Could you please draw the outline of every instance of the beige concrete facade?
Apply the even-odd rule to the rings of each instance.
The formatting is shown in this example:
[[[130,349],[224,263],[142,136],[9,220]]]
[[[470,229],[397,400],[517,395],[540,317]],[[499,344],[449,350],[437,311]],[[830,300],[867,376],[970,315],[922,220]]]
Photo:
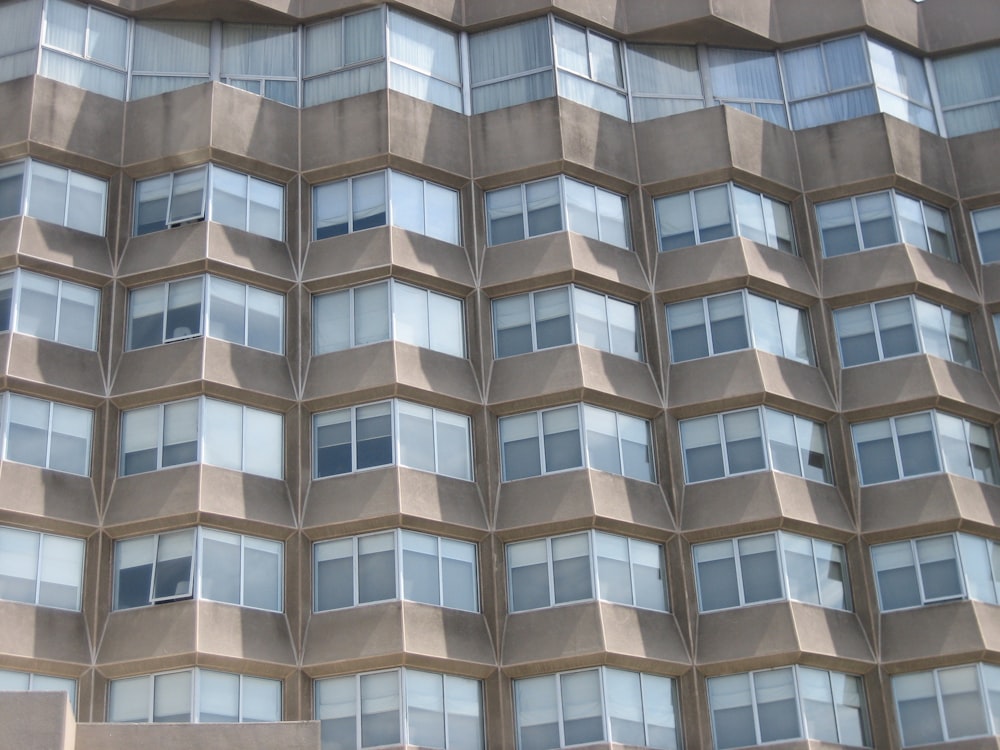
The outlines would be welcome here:
[[[970,211],[1000,204],[997,130],[946,139],[883,113],[795,131],[730,107],[715,106],[642,122],[628,122],[559,96],[469,116],[388,89],[310,107],[293,108],[215,81],[125,103],[38,75],[0,83],[0,164],[28,157],[108,179],[107,233],[100,237],[21,215],[0,220],[0,270],[23,269],[101,289],[96,352],[12,332],[0,333],[0,390],[94,410],[90,476],[78,476],[7,460],[0,462],[0,526],[84,539],[86,551],[79,612],[0,600],[0,669],[76,679],[76,713],[53,695],[0,693],[0,746],[30,750],[122,750],[133,747],[321,750],[314,680],[405,667],[480,680],[486,749],[518,747],[514,680],[601,666],[675,678],[680,739],[687,750],[714,747],[708,678],[797,665],[860,676],[871,748],[903,748],[892,684],[893,675],[974,663],[1000,665],[1000,606],[969,599],[880,613],[871,545],[962,531],[1000,543],[1000,487],[947,472],[862,487],[851,425],[934,409],[986,426],[996,447],[1000,410],[1000,349],[992,317],[1000,311],[1000,265],[981,262]],[[999,43],[1000,9],[995,0],[402,0],[389,4],[454,31],[478,32],[550,13],[626,42],[785,49],[861,31],[924,58]],[[199,599],[115,611],[115,541],[198,526],[283,543],[282,608],[276,612]],[[399,528],[476,544],[478,613],[400,600],[314,613],[314,543]],[[506,544],[594,529],[663,545],[670,611],[635,608],[598,599],[514,613],[509,601]],[[282,414],[285,456],[280,480],[199,463],[121,477],[122,413],[199,396]],[[783,600],[700,614],[694,544],[780,531],[844,545],[851,596],[848,611]],[[472,481],[395,465],[315,479],[313,415],[390,399],[433,407],[471,420]],[[649,421],[655,482],[585,468],[504,482],[499,419],[571,404],[586,404]],[[284,295],[283,354],[204,336],[126,351],[129,290],[207,273]],[[795,415],[826,426],[832,485],[772,470],[688,483],[680,433],[685,420],[757,406]],[[463,300],[466,359],[393,340],[313,355],[313,297],[389,278]],[[638,361],[576,344],[501,359],[494,356],[492,299],[571,284],[638,305],[644,356]],[[107,724],[110,681],[192,667],[281,680],[281,722],[256,725]],[[135,181],[208,162],[284,186],[284,240],[276,240],[207,220],[133,237]],[[743,289],[807,310],[816,362],[801,363],[755,348],[673,363],[664,305]],[[460,246],[391,225],[312,240],[314,185],[389,168],[460,191]],[[833,311],[910,294],[970,316],[978,369],[924,354],[841,368]],[[485,192],[561,173],[628,198],[629,250],[569,230],[488,247]],[[784,253],[740,236],[659,253],[654,198],[731,182],[790,204],[797,253]],[[815,204],[890,189],[946,209],[953,227],[957,262],[902,244],[824,258]],[[130,18],[302,24],[376,6],[363,0],[113,0],[100,5]],[[805,738],[768,745],[778,750],[822,750],[845,746]],[[995,736],[932,745],[975,750],[1000,747]],[[606,741],[587,748],[626,748]]]

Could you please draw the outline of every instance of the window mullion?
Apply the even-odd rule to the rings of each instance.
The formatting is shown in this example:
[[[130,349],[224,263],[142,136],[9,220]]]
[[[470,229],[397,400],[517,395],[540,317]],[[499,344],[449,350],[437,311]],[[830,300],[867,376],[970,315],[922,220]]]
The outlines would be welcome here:
[[[529,306],[529,323],[531,332],[532,344],[532,352],[538,351],[537,338],[537,321],[535,311],[535,293],[531,292],[528,296]]]
[[[405,677],[406,667],[401,667],[393,671],[397,674],[397,692],[399,707],[399,735],[404,746],[409,744],[408,730],[409,728],[409,713],[407,703],[406,682]]]
[[[51,453],[51,447],[54,411],[54,404],[51,402],[46,402],[48,415],[46,433],[45,463],[44,464],[45,468],[50,467]]]
[[[547,474],[548,472],[544,447],[545,438],[543,418],[542,420],[543,410],[536,413],[536,427],[538,438],[538,448],[540,459],[541,475]]]
[[[41,578],[42,564],[44,553],[44,545],[46,534],[37,533],[38,542],[36,559],[35,580],[35,590],[32,604],[38,604],[40,598]]]
[[[350,407],[351,448],[352,472],[357,471],[357,407]]]
[[[943,738],[947,741],[951,739],[948,729],[947,718],[944,711],[942,690],[940,684],[940,670],[933,670],[932,674],[934,684],[936,705],[939,716],[939,722],[942,729]]]
[[[549,591],[549,606],[555,606],[554,577],[554,557],[552,547],[552,537],[545,539],[546,546],[547,579]]]
[[[359,537],[356,536],[351,538],[352,544],[352,560],[353,582],[353,606],[358,606],[360,601],[360,581],[359,558]]]
[[[722,414],[716,415],[718,431],[720,438],[720,446],[723,463],[724,472],[723,476],[730,476],[730,470],[728,458],[727,442],[725,432],[725,425]]]
[[[897,473],[900,478],[903,478],[903,465],[900,444],[899,446],[899,441],[896,418],[892,417],[889,421],[893,443]]]
[[[583,467],[589,469],[590,465],[588,449],[588,444],[586,438],[586,410],[583,404],[577,405],[578,417],[578,441],[581,451],[581,460]]]
[[[790,589],[787,578],[788,571],[785,562],[785,545],[784,534],[780,531],[774,532],[777,562],[779,570],[779,578],[782,589],[781,599],[786,601],[790,600]]]
[[[709,297],[705,297],[701,299],[703,319],[709,356],[713,356],[715,354],[713,342],[712,329],[709,307]],[[697,227],[695,223],[695,232],[697,232]]]
[[[730,540],[733,556],[735,573],[739,599],[739,606],[745,606],[746,602],[742,572],[742,565],[739,551],[738,540],[735,538]]]
[[[392,458],[390,465],[398,466],[398,460],[400,453],[400,446],[401,438],[399,420],[399,416],[396,398],[390,400],[390,424],[392,432],[391,436]]]
[[[760,744],[762,735],[758,710],[756,688],[756,682],[755,677],[758,672],[750,672],[749,675],[751,705],[756,735],[755,740]]]
[[[432,433],[432,448],[434,469],[435,473],[439,473],[438,429],[437,417],[437,410],[432,408],[431,411]]]
[[[556,703],[557,717],[559,732],[559,748],[565,747],[565,733],[563,708],[562,697],[562,677],[564,673],[558,673],[554,675],[556,690]]]
[[[193,549],[194,558],[191,565],[193,578],[191,590],[194,599],[201,599],[201,587],[203,550],[204,537],[201,526],[195,528],[195,537]]]
[[[577,326],[577,319],[575,307],[575,285],[568,285],[567,288],[568,309],[570,321],[571,338],[571,343],[575,344],[579,342],[579,336]]]
[[[592,600],[600,600],[599,589],[598,570],[596,554],[596,533],[593,529],[587,531],[588,553],[588,563],[592,589]]]
[[[154,604],[155,584],[157,569],[158,549],[160,538],[160,533],[153,535],[153,545],[151,567],[151,572],[147,600],[147,604]]]
[[[519,186],[521,198],[521,207],[522,229],[524,238],[530,238],[528,220],[528,205],[526,195],[526,184],[523,183]]]
[[[859,251],[863,251],[867,249],[865,245],[863,236],[861,230],[861,223],[857,205],[857,201],[856,197],[852,197],[851,200],[852,211],[854,219],[854,226],[858,243]]]
[[[695,237],[695,244],[701,244],[700,231],[696,207],[695,194],[696,191],[693,190],[688,193],[689,205],[692,221],[692,226]]]
[[[798,720],[799,727],[797,737],[804,738],[807,736],[806,729],[806,725],[799,685],[799,670],[800,668],[797,664],[792,666],[793,687],[795,704],[795,709]],[[829,682],[829,671],[823,670],[824,675]],[[836,714],[834,710],[834,723],[836,726]],[[831,689],[831,696],[833,695]]]
[[[921,606],[928,604],[928,598],[925,592],[921,565],[920,562],[919,551],[915,540],[911,539],[909,542],[911,549],[912,558],[914,562],[915,574],[918,586],[918,591],[920,596]]]
[[[204,415],[206,408],[206,397],[199,395],[198,400],[196,435],[196,445],[197,449],[196,462],[200,464],[203,454],[203,448],[202,443],[205,438],[203,426],[205,424]]]
[[[246,570],[246,537],[240,534],[240,565],[239,574],[240,605],[244,607],[245,598]],[[280,562],[283,567],[283,558]]]
[[[394,599],[401,600],[404,598],[403,576],[403,551],[402,530],[398,528],[393,530],[392,536],[394,549],[394,562],[395,566],[394,573]]]
[[[352,177],[346,179],[347,189],[347,212],[348,232],[350,233],[354,231],[354,218],[353,195],[353,184],[354,178]]]

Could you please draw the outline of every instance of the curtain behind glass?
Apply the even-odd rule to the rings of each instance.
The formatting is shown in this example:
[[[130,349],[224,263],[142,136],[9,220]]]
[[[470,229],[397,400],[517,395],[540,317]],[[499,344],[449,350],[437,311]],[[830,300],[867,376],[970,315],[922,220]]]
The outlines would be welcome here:
[[[474,112],[479,113],[555,95],[554,80],[551,72],[552,62],[552,50],[548,19],[544,17],[535,20],[470,36],[470,73]],[[504,78],[512,79],[483,86],[488,82]],[[529,71],[536,71],[540,69],[550,69],[529,75]]]
[[[33,74],[35,70],[37,50],[39,40],[42,5],[41,0],[16,0],[5,5],[0,11],[0,82]]]

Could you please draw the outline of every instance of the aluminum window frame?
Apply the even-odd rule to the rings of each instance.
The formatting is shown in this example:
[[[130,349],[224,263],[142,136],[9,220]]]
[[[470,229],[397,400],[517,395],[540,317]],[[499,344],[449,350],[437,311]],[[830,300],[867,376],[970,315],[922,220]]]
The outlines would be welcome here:
[[[37,538],[37,545],[35,549],[34,593],[31,601],[1,597],[5,601],[19,602],[33,606],[77,612],[82,611],[82,603],[86,549],[86,539],[61,535],[4,525],[0,527],[0,532],[14,532],[18,534],[27,534]],[[54,539],[73,542],[79,551],[79,564],[76,579],[76,602],[74,607],[65,607],[40,601],[43,582],[43,570],[46,560],[45,544],[47,539]],[[56,558],[56,562],[65,563],[65,559]]]
[[[941,741],[947,743],[960,739],[1000,735],[1000,725],[993,716],[990,706],[990,692],[985,673],[987,670],[993,673],[995,682],[1000,682],[1000,667],[983,662],[974,662],[970,664],[963,664],[916,672],[904,672],[891,677],[893,707],[902,747],[911,747],[929,744],[921,741],[914,743],[906,742],[905,723],[900,711],[899,686],[901,682],[911,677],[930,676],[932,680],[939,724],[942,735]],[[942,674],[970,668],[975,668],[978,696],[983,712],[984,723],[987,730],[985,734],[962,734],[952,737],[948,725],[946,708],[944,704],[945,696],[941,683]]]
[[[94,437],[94,410],[8,391],[2,392],[3,442],[3,460],[71,475],[90,477],[92,468]],[[11,443],[10,430],[13,423],[11,417],[11,399],[19,399],[47,405],[48,414],[46,432],[45,462],[41,464],[19,461],[9,456],[9,447]],[[83,474],[51,466],[54,415],[57,408],[88,415],[89,429],[87,433],[84,460],[87,471]]]
[[[0,317],[0,332],[11,332],[61,344],[86,351],[97,351],[101,306],[101,289],[21,268],[17,268],[0,275],[0,297],[3,291],[3,279],[11,278],[9,303],[10,307],[7,327],[2,326],[2,317]],[[57,282],[55,310],[53,314],[55,336],[51,338],[22,330],[20,324],[22,282],[25,277],[35,277]],[[94,322],[91,333],[91,344],[87,348],[59,338],[62,316],[63,290],[67,287],[83,290],[97,297],[94,307]]]
[[[13,213],[0,216],[1,219],[19,215],[34,218],[38,221],[52,224],[91,235],[105,237],[107,228],[108,193],[109,185],[108,180],[80,171],[29,157],[0,164],[0,171],[21,164],[20,176],[21,182],[19,208]],[[58,170],[66,175],[63,196],[63,219],[59,222],[51,222],[46,219],[36,217],[28,211],[34,187],[34,164]],[[95,232],[69,224],[71,208],[71,182],[74,176],[90,182],[94,187],[101,186],[101,197],[100,232]]]

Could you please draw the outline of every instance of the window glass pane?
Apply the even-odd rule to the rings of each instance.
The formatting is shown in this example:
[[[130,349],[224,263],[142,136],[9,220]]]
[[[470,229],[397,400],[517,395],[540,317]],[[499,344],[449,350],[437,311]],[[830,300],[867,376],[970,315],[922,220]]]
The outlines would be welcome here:
[[[560,746],[559,715],[557,700],[557,675],[537,677],[514,681],[516,706],[518,738],[518,747],[522,750],[545,750]]]
[[[207,529],[202,531],[200,570],[200,596],[208,599],[236,604],[241,604],[241,539],[239,535]]]
[[[428,296],[429,320],[429,345],[431,349],[459,357],[465,357],[465,328],[463,312],[464,308],[461,300],[435,293],[429,291]]]
[[[504,480],[509,481],[541,474],[541,459],[539,447],[538,422],[538,414],[531,413],[507,417],[500,419],[500,432],[503,455]]]
[[[247,676],[241,676],[241,721],[246,722],[276,722],[281,720],[281,681]]]
[[[702,612],[739,606],[740,598],[733,544],[730,540],[696,545],[693,550],[697,573],[698,591]]]
[[[866,485],[899,479],[899,469],[889,420],[852,425],[852,430],[861,477],[861,484]]]
[[[883,357],[888,358],[915,353],[919,350],[909,297],[875,304],[875,311]]]
[[[313,215],[315,239],[319,240],[349,233],[349,181],[343,180],[313,187]]]
[[[324,750],[351,750],[358,747],[356,722],[357,718],[357,678],[352,676],[316,680],[316,717],[320,722],[320,731]]]
[[[153,677],[154,689],[153,712],[152,722],[181,723],[191,722],[192,684],[192,671],[179,672],[157,675]]]
[[[28,215],[41,220],[61,225],[65,224],[65,218],[69,170],[34,161],[30,164],[30,178],[27,211]]]
[[[210,71],[210,24],[205,22],[157,21],[136,21],[135,28],[130,99],[137,99],[200,83],[207,79]],[[158,75],[138,76],[137,72],[157,73]]]
[[[605,669],[604,673],[605,683],[605,694],[607,698],[607,711],[611,732],[611,741],[638,746],[646,745],[643,717],[642,691],[639,673],[631,672],[615,669]]]
[[[36,583],[38,568],[38,559],[40,543],[40,534],[11,528],[0,527],[0,599],[29,603],[36,603]]]
[[[352,197],[352,231],[358,231],[386,224],[386,202],[385,171],[351,179]]]
[[[379,341],[387,340],[390,336],[390,325],[389,314],[390,306],[388,281],[356,288],[353,291],[354,315],[354,346],[360,346]]]
[[[395,171],[389,171],[392,215],[392,225],[397,226],[420,234],[424,234],[424,185],[423,181]]]
[[[744,306],[744,299],[742,293],[738,292],[708,298],[707,302],[711,333],[713,354],[717,354],[747,348],[749,344]]]
[[[532,237],[544,234],[563,230],[563,220],[560,193],[560,181],[557,177],[524,185],[525,194],[528,236]]]
[[[56,340],[69,345],[89,349],[96,348],[97,323],[100,303],[100,292],[95,289],[63,281],[60,290],[60,309]]]
[[[510,611],[519,611],[550,606],[548,559],[547,544],[546,539],[542,539],[507,545],[508,572],[510,585]]]
[[[0,275],[0,331],[6,332],[10,330],[12,326],[12,305],[14,294],[14,284],[15,274],[12,272]]]
[[[834,316],[839,338],[842,366],[847,367],[877,361],[881,358],[876,337],[872,306],[867,305],[835,311]]]
[[[595,531],[594,536],[595,555],[597,568],[599,599],[630,605],[634,602],[631,581],[631,570],[629,560],[629,542],[627,538]]]
[[[624,197],[595,187],[597,198],[597,208],[600,227],[599,238],[603,241],[622,248],[629,247],[628,214],[627,199]]]
[[[761,742],[769,742],[802,736],[799,726],[792,670],[789,668],[755,673],[753,677],[760,731]]]
[[[883,611],[921,605],[922,601],[912,549],[909,541],[873,546],[872,555],[881,606]]]
[[[744,597],[746,604],[783,598],[783,591],[776,541],[773,534],[739,539],[737,545],[739,551]]]
[[[448,747],[461,748],[480,749],[484,746],[482,711],[481,688],[478,680],[444,675],[445,705],[447,716]]]
[[[130,411],[124,413],[122,419],[122,474],[126,475],[158,469],[158,448],[160,436],[160,407],[154,406]]]
[[[588,534],[578,534],[551,539],[554,603],[557,604],[593,598],[593,594],[590,561],[590,543]]]
[[[244,537],[244,562],[243,605],[273,611],[280,611],[282,598],[282,544],[273,541]]]
[[[853,202],[849,199],[816,205],[816,213],[822,240],[824,255],[828,257],[834,257],[845,253],[858,252],[861,248],[854,212]]]
[[[990,263],[1000,261],[1000,207],[972,212],[972,217],[981,258],[983,263]],[[0,168],[0,215],[4,215],[3,202],[3,170]]]
[[[486,205],[490,244],[495,245],[524,239],[525,233],[521,185],[488,192],[486,196]]]
[[[50,442],[48,466],[53,469],[88,476],[90,464],[90,441],[92,430],[93,413],[89,410],[58,404],[52,404],[52,432]]]
[[[427,471],[435,471],[435,453],[433,413],[430,407],[400,401],[397,406],[399,423],[399,454],[398,461],[402,465]]]
[[[925,601],[938,600],[963,596],[962,578],[953,536],[946,536],[917,540],[916,545],[921,581],[923,585]]]
[[[492,305],[496,353],[497,358],[515,355],[533,351],[533,344],[531,321],[531,296],[526,294],[494,300]]]
[[[988,726],[976,666],[970,666],[941,670],[938,673],[945,724],[948,736],[952,739],[988,734]]]
[[[163,409],[163,437],[161,466],[165,467],[198,461],[198,446],[199,400],[192,400],[165,405]]]
[[[855,199],[863,243],[866,249],[895,243],[899,241],[895,221],[893,217],[890,193],[880,193],[861,197]]]
[[[392,672],[361,675],[360,680],[361,724],[361,747],[397,744],[400,740],[399,672]]]
[[[475,544],[442,538],[438,541],[440,545],[442,580],[442,606],[471,611],[478,611],[478,587],[476,557],[477,553]]]
[[[459,195],[457,191],[435,185],[431,183],[424,183],[425,216],[424,220],[425,232],[428,236],[453,244],[460,244],[460,230],[459,223],[460,215]]]
[[[149,605],[155,554],[156,536],[148,536],[117,542],[115,546],[115,609],[121,609]]]
[[[391,532],[358,537],[358,603],[365,603],[393,599],[397,598],[396,574],[395,535]]]
[[[839,737],[839,741],[844,744],[859,746],[870,746],[871,742],[868,735],[864,702],[864,696],[861,678],[830,671],[829,675],[831,682]]]
[[[533,295],[537,349],[541,349],[568,344],[572,342],[572,326],[570,312],[569,287],[561,287],[556,289],[537,292]]]
[[[738,674],[708,679],[709,696],[716,747],[720,750],[757,744],[757,733],[755,727],[749,674]]]
[[[351,298],[351,290],[313,297],[313,325],[314,351],[317,355],[345,349],[351,346],[350,336],[351,330],[350,312]]]
[[[724,432],[726,437],[726,451],[729,474],[735,474],[764,469],[766,466],[760,421],[760,413],[756,410],[741,412],[735,412],[722,415]]]
[[[405,677],[407,732],[407,741],[411,744],[437,748],[445,748],[445,711],[442,675],[434,674],[408,669],[403,673]]]
[[[17,330],[22,333],[54,341],[56,332],[56,317],[58,300],[59,280],[28,272],[22,272],[20,276],[20,296],[18,305]]]
[[[566,178],[564,182],[564,186],[569,230],[594,238],[599,238],[595,189],[591,186]]]
[[[654,204],[660,241],[660,250],[665,251],[696,244],[696,236],[690,195],[686,193],[657,199]]]
[[[284,190],[282,186],[256,179],[249,178],[249,211],[247,231],[277,240],[282,240],[284,235],[283,218]],[[268,94],[268,98],[276,99],[280,97]],[[290,97],[294,100],[294,94]]]
[[[777,471],[798,475],[802,475],[795,427],[795,418],[791,415],[780,412],[766,407],[764,413],[766,422],[768,445],[772,468]]]
[[[282,415],[261,410],[245,407],[243,418],[243,470],[250,473],[280,479],[283,475],[283,456],[284,440]]]
[[[205,197],[208,169],[207,165],[187,171],[175,173],[173,177],[171,202],[168,220],[171,225],[205,217]]]
[[[104,235],[104,229],[107,185],[105,181],[75,172],[69,172],[68,206],[65,226],[93,234]]]
[[[246,295],[248,286],[217,277],[210,277],[209,321],[208,332],[210,336],[239,344],[245,344],[246,322]]]
[[[838,742],[837,724],[829,673],[821,670],[799,667],[797,671],[799,689],[807,736],[811,738],[834,743]]]
[[[166,285],[156,285],[131,291],[129,297],[129,317],[128,348],[133,350],[163,343],[163,329],[164,325]]]
[[[629,303],[607,298],[606,302],[608,319],[610,329],[611,349],[612,353],[638,360],[643,359],[638,307]]]
[[[284,306],[284,296],[252,287],[247,287],[247,345],[256,348],[280,354],[283,350]]]
[[[9,420],[6,447],[6,459],[14,461],[42,467],[47,466],[50,402],[11,394],[9,401]]]
[[[532,74],[530,72],[552,67],[552,47],[548,18],[542,17],[530,21],[471,35],[469,41],[470,75],[472,86],[472,104],[474,114],[548,97],[555,96],[554,81],[550,70]]]
[[[789,599],[816,604],[821,604],[813,552],[813,543],[810,539],[791,534],[781,533],[779,537],[783,552],[785,573],[788,589],[787,595]]]
[[[400,283],[392,283],[392,306],[394,339],[425,348],[429,346],[429,309],[428,298],[430,293],[425,290]]]
[[[965,585],[969,599],[997,604],[997,588],[990,554],[998,554],[1000,550],[993,542],[966,534],[960,532],[957,536]]]
[[[733,236],[734,232],[730,214],[729,189],[727,184],[693,192],[696,213],[698,221],[699,244],[714,240]]]
[[[570,745],[601,741],[605,738],[601,695],[600,674],[596,669],[587,671],[564,674],[560,676],[564,740],[566,745]]]
[[[920,673],[897,675],[892,678],[892,683],[904,746],[942,742],[944,738],[934,680],[933,672]]]
[[[898,194],[894,194],[895,203],[902,233],[902,241],[913,245],[925,251],[929,250],[920,201]]]
[[[46,534],[42,536],[42,550],[39,576],[38,605],[79,610],[81,593],[85,546],[84,540],[69,538]],[[0,560],[4,556],[0,549]]]
[[[349,538],[321,543],[314,546],[314,556],[316,561],[315,576],[315,611],[322,611],[353,606],[355,602],[354,587],[355,576],[354,567],[354,540]]]
[[[198,722],[225,723],[238,722],[240,718],[239,703],[240,676],[233,674],[228,674],[206,670],[198,670],[199,691]]]
[[[584,407],[584,419],[586,427],[586,437],[588,464],[591,468],[617,474],[622,474],[621,459],[619,452],[619,443],[616,413],[588,405]]]
[[[191,279],[170,283],[167,290],[166,340],[174,340],[202,334],[202,321],[203,277],[199,277]]]
[[[569,407],[542,412],[543,440],[546,472],[551,472],[583,466],[579,425],[579,412],[576,406]]]
[[[734,185],[732,189],[733,193],[734,208],[739,226],[739,234],[758,243],[765,245],[769,244],[762,204],[762,199],[760,195]]]
[[[684,451],[687,482],[695,482],[722,477],[726,474],[723,456],[718,418],[714,415],[686,421],[680,423],[681,440]]]
[[[666,310],[670,340],[672,362],[678,362],[710,355],[705,318],[706,314],[704,301],[700,299],[668,305]]]
[[[109,703],[108,712],[108,722],[148,722],[150,718],[150,692],[152,685],[152,677],[147,676],[114,680],[110,680],[108,699]]]
[[[667,591],[663,548],[657,544],[630,538],[629,543],[634,591],[635,606],[665,611],[667,607]]]
[[[212,208],[211,219],[225,225],[246,230],[248,220],[248,177],[238,173],[216,167],[211,170],[212,192],[211,204]]]
[[[904,477],[941,471],[930,414],[925,413],[896,418],[894,421],[898,438],[902,470]]]
[[[192,596],[191,579],[193,571],[192,561],[194,552],[194,529],[162,534],[158,538],[153,587],[153,600],[182,598]]]
[[[620,436],[624,475],[630,477],[646,481],[654,481],[654,471],[650,438],[650,430],[649,423],[644,420],[622,414],[616,414]]]
[[[472,480],[471,453],[471,429],[469,417],[435,410],[436,441],[435,446],[437,457],[437,473],[468,480]]]
[[[851,603],[848,582],[845,550],[842,546],[819,540],[813,540],[820,594],[820,603],[823,606],[849,610]]]
[[[22,210],[22,197],[24,178],[24,173],[26,169],[26,162],[17,162],[0,166],[0,219],[20,214]]]

